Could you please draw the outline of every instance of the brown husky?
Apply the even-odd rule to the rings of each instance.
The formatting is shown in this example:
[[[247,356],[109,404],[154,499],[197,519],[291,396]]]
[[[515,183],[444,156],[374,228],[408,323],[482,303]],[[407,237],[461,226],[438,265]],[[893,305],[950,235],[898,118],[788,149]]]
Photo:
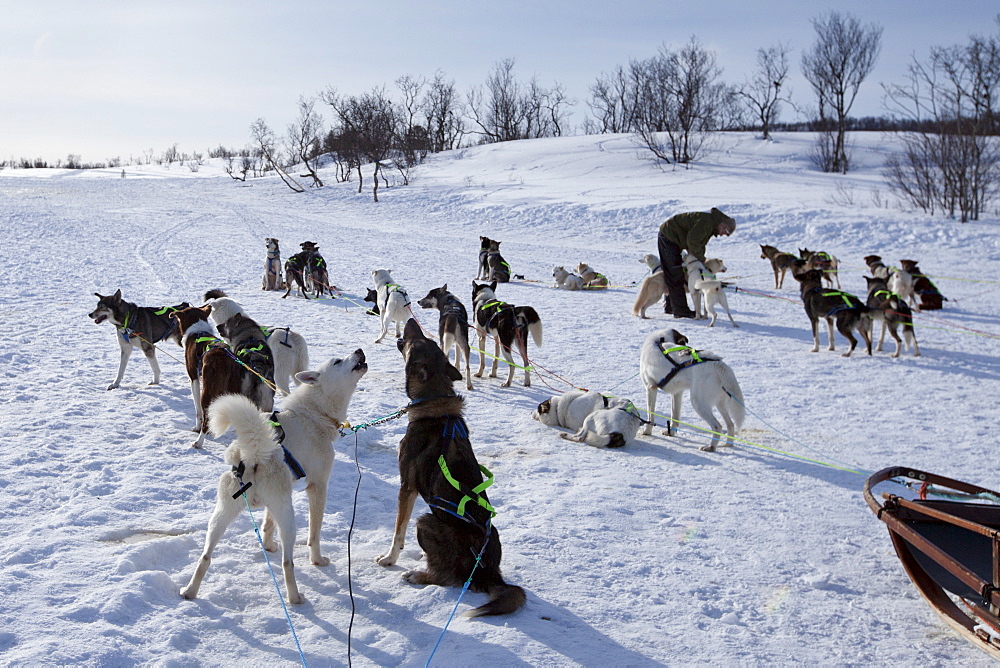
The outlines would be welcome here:
[[[499,568],[502,552],[498,531],[492,524],[493,511],[485,491],[483,473],[490,474],[477,463],[462,414],[463,399],[455,394],[452,385],[461,375],[437,344],[423,335],[415,320],[409,319],[397,344],[405,361],[406,392],[411,401],[408,409],[409,425],[399,447],[400,486],[394,536],[389,552],[376,560],[382,566],[394,566],[403,547],[408,524],[418,493],[432,510],[417,520],[417,540],[427,557],[427,569],[406,571],[402,576],[411,584],[425,585],[458,586],[471,577],[471,590],[490,594],[489,602],[468,612],[467,616],[499,615],[513,613],[524,605],[526,598],[523,588],[505,583]]]

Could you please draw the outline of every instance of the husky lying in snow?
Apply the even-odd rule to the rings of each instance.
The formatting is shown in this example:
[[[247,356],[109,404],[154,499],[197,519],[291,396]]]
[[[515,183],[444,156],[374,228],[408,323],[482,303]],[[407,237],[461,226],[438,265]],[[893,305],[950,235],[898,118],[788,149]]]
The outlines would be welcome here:
[[[576,269],[583,281],[585,288],[594,289],[600,289],[607,288],[610,282],[606,276],[597,272],[586,263],[580,262]]]
[[[364,353],[359,349],[344,359],[331,359],[318,370],[300,372],[296,379],[301,383],[283,403],[283,410],[273,415],[259,412],[254,404],[241,395],[227,395],[213,402],[208,412],[212,434],[219,436],[231,427],[236,431],[236,440],[225,450],[225,462],[233,467],[219,478],[216,506],[208,525],[204,549],[189,583],[180,593],[186,599],[195,599],[211,562],[213,551],[228,526],[246,505],[266,508],[263,524],[263,542],[267,551],[275,551],[274,530],[278,530],[282,553],[282,568],[288,601],[296,605],[303,601],[295,581],[293,559],[296,529],[291,493],[293,480],[305,476],[309,510],[308,544],[311,564],[327,566],[330,560],[320,553],[320,533],[327,500],[328,485],[334,458],[333,444],[339,437],[339,429],[346,419],[347,409],[358,382],[367,370]],[[246,502],[239,497],[245,492]]]
[[[642,421],[636,409],[629,400],[621,398],[609,398],[595,391],[572,390],[541,402],[532,413],[533,418],[549,426],[567,428],[576,433],[560,433],[563,438],[596,446],[619,447],[626,445],[633,440]]]
[[[685,391],[689,391],[691,405],[701,418],[707,422],[712,433],[711,443],[700,448],[705,451],[714,451],[720,439],[719,434],[722,427],[712,411],[718,411],[725,423],[728,438],[725,445],[734,445],[733,438],[742,426],[745,414],[742,390],[731,368],[722,361],[720,357],[708,351],[697,351],[687,345],[689,340],[674,329],[662,329],[649,334],[643,343],[640,354],[640,377],[647,390],[647,403],[648,421],[644,432],[647,436],[652,433],[657,394],[661,390],[672,396],[672,411],[665,434],[672,435],[674,423],[679,420],[681,403]]]
[[[406,292],[399,284],[395,283],[391,275],[391,270],[385,269],[372,270],[372,275],[376,288],[376,302],[377,310],[380,316],[381,327],[380,334],[374,342],[379,343],[387,335],[390,324],[394,324],[396,339],[401,335],[401,325],[407,321],[410,317],[409,307],[410,301]]]
[[[556,266],[553,270],[553,276],[555,280],[556,287],[572,291],[582,290],[584,286],[584,280],[579,276],[569,272],[562,266]]]
[[[88,315],[97,325],[107,321],[115,326],[117,334],[116,338],[120,347],[120,362],[116,379],[108,386],[108,390],[119,388],[133,348],[139,348],[145,356],[153,372],[153,379],[149,384],[154,385],[159,383],[160,369],[155,356],[155,344],[169,338],[180,340],[173,323],[169,317],[170,313],[190,306],[187,302],[162,308],[140,307],[133,303],[123,300],[120,288],[113,295],[103,296],[98,293],[94,293],[98,300],[97,308]]]

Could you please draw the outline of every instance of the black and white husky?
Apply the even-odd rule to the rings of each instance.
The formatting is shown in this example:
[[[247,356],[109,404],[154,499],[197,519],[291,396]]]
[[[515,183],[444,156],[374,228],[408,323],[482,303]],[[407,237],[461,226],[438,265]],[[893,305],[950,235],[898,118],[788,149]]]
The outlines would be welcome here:
[[[509,282],[511,278],[511,270],[510,266],[504,259],[499,251],[500,242],[495,240],[491,240],[487,257],[487,261],[489,272],[488,280],[503,283]]]
[[[467,309],[456,296],[449,292],[446,284],[441,287],[432,289],[426,296],[417,302],[424,309],[435,308],[439,310],[439,321],[438,334],[440,345],[446,356],[450,355],[451,347],[455,348],[455,359],[454,366],[461,371],[461,360],[464,356],[466,385],[468,390],[473,390],[470,367],[469,323]]]
[[[811,352],[817,352],[819,348],[818,321],[822,318],[826,322],[829,335],[829,351],[835,350],[834,335],[834,321],[839,332],[849,341],[850,349],[841,356],[849,357],[857,345],[857,339],[852,335],[852,330],[856,330],[865,342],[867,355],[871,355],[871,317],[869,309],[858,297],[842,291],[822,287],[822,281],[828,280],[823,270],[815,269],[801,270],[801,266],[810,266],[797,260],[793,267],[793,277],[800,283],[801,295],[805,310],[810,321],[814,342]]]
[[[896,349],[892,357],[899,357],[903,344],[897,331],[898,327],[902,326],[904,338],[908,347],[912,347],[914,356],[919,356],[920,354],[914,331],[911,309],[901,296],[889,290],[887,280],[883,278],[874,278],[865,276],[868,286],[867,305],[871,312],[873,328],[875,320],[880,320],[882,324],[880,336],[876,347],[876,351],[882,351],[885,336],[887,329],[896,343]]]
[[[191,306],[186,302],[177,305],[157,308],[138,306],[121,298],[120,288],[112,295],[105,296],[95,293],[99,300],[96,308],[88,315],[97,325],[106,321],[111,322],[116,328],[116,338],[120,347],[120,362],[116,379],[108,386],[108,390],[118,388],[121,382],[128,362],[134,348],[140,348],[147,359],[153,372],[153,379],[149,384],[154,385],[159,383],[160,369],[155,356],[155,344],[169,338],[179,341],[175,323],[169,316],[172,312]]]
[[[300,372],[309,368],[309,356],[307,343],[303,336],[288,327],[284,328],[260,326],[259,335],[264,337],[273,359],[273,381],[278,390],[287,395],[291,391],[290,379]],[[225,333],[233,329],[225,324],[237,314],[247,315],[242,307],[220,290],[211,290],[205,294],[205,299],[212,307],[210,318],[224,338],[228,338]]]
[[[480,236],[481,243],[478,260],[477,280],[487,280],[489,277],[489,270],[488,257],[490,250],[491,239],[484,236]]]
[[[473,282],[472,296],[474,305],[475,325],[478,335],[480,354],[480,367],[475,376],[481,377],[485,368],[485,342],[487,334],[495,340],[495,352],[490,377],[497,377],[498,358],[502,354],[509,366],[508,376],[502,387],[510,387],[514,373],[514,364],[510,347],[516,343],[524,364],[525,377],[524,386],[530,386],[530,371],[527,349],[527,340],[529,333],[538,348],[542,346],[542,323],[536,311],[531,306],[516,306],[499,301],[494,293],[498,283],[494,281],[488,284],[479,284]]]
[[[700,417],[707,422],[712,433],[711,443],[700,448],[705,451],[714,451],[720,439],[721,424],[713,414],[717,410],[725,423],[728,438],[725,445],[734,445],[733,439],[743,423],[745,412],[742,390],[731,368],[710,351],[698,351],[688,346],[688,339],[674,329],[662,329],[647,335],[640,352],[640,377],[647,390],[648,422],[643,433],[652,434],[657,394],[661,390],[672,396],[672,412],[667,424],[666,435],[672,435],[674,423],[678,421],[684,392],[689,390],[691,405]]]

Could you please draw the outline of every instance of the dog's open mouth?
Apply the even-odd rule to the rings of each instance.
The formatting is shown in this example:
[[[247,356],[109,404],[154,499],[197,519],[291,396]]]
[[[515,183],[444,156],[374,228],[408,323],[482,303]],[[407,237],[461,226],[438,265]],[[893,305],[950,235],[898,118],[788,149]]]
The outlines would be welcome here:
[[[109,316],[103,313],[97,316],[92,316],[94,320],[95,324],[100,324],[106,320]]]
[[[365,371],[368,369],[368,365],[366,363],[366,358],[363,350],[359,349],[355,351],[355,355],[358,359],[356,364],[352,370],[355,371]]]

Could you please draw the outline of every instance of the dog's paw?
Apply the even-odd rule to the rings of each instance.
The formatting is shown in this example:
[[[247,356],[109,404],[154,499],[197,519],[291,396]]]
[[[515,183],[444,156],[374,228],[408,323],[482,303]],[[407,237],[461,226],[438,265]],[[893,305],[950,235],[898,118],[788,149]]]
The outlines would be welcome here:
[[[194,600],[197,596],[197,590],[192,591],[192,588],[188,587],[185,587],[180,590],[181,597],[187,600]]]
[[[403,573],[402,578],[410,584],[417,585],[425,585],[430,584],[428,574],[424,571],[414,570]]]
[[[117,383],[111,383],[106,389],[110,391],[119,387],[119,384]]]
[[[716,448],[714,444],[711,444],[707,445],[701,446],[700,450],[706,452],[714,452]]]
[[[304,598],[300,594],[296,593],[295,595],[288,595],[288,602],[293,605],[299,605],[304,602]]]
[[[374,560],[380,565],[384,567],[388,567],[392,566],[396,563],[397,557],[390,554],[385,555],[381,555]]]
[[[323,556],[321,556],[316,559],[311,560],[312,565],[323,567],[330,565],[330,558]]]

